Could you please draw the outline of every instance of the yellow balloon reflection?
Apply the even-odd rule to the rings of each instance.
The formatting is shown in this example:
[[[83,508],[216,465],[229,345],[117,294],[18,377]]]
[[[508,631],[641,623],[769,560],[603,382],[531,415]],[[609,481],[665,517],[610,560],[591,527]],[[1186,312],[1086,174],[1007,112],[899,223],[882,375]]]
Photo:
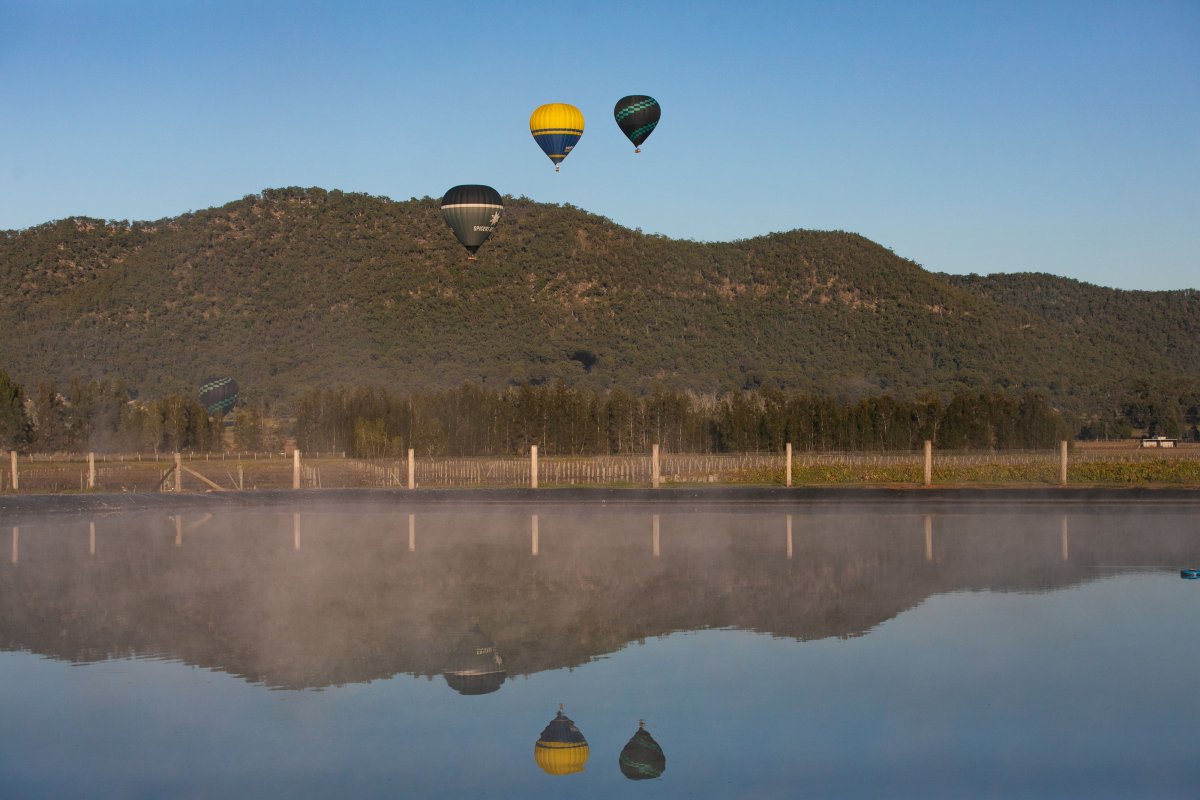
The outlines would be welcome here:
[[[564,715],[561,703],[558,714],[546,727],[535,744],[534,759],[538,766],[549,775],[565,775],[583,771],[589,757],[588,743],[573,721]]]

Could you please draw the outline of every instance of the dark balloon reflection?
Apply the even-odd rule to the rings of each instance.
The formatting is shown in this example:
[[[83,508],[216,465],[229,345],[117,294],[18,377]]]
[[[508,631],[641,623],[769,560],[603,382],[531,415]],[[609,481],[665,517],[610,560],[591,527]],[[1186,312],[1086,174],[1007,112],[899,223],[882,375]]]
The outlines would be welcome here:
[[[665,756],[660,746],[646,730],[644,721],[639,721],[639,726],[637,731],[626,744],[619,755],[619,766],[623,775],[632,780],[656,779],[662,775],[666,767]]]
[[[454,646],[448,666],[443,675],[448,685],[457,692],[464,695],[481,695],[497,691],[508,676],[501,656],[490,639],[476,625],[472,630],[461,636]]]

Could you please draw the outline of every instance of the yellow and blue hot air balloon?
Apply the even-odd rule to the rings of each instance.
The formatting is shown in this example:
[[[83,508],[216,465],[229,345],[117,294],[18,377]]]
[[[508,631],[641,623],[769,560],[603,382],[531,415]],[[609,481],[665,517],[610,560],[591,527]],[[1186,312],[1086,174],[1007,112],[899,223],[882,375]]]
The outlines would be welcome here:
[[[555,172],[559,171],[560,162],[570,153],[581,137],[584,129],[584,118],[579,109],[572,105],[561,103],[553,103],[539,106],[532,114],[530,120],[530,130],[535,140],[555,165]]]
[[[587,741],[571,719],[563,715],[563,708],[560,704],[557,716],[548,724],[535,744],[535,761],[542,770],[551,775],[565,775],[583,771],[590,755]]]

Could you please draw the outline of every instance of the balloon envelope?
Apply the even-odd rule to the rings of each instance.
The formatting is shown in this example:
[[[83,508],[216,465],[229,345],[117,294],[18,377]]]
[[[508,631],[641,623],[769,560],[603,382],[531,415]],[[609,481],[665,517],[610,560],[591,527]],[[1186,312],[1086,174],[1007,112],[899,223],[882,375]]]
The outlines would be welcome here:
[[[442,200],[441,208],[444,219],[459,241],[473,257],[477,250],[491,235],[502,214],[504,208],[500,194],[490,186],[480,185],[459,185],[448,190]]]
[[[581,138],[584,127],[584,116],[574,105],[559,103],[551,103],[536,108],[530,118],[530,130],[535,140],[556,166],[556,172],[560,163],[572,150]]]
[[[643,725],[639,724],[639,729],[623,748],[619,756],[619,766],[622,773],[631,780],[655,779],[662,775],[666,768],[665,756],[660,746],[645,729]]]
[[[206,408],[210,415],[223,414],[231,410],[237,403],[240,395],[238,385],[232,377],[212,377],[204,380],[199,387],[199,400]]]
[[[560,706],[558,714],[545,728],[535,745],[535,763],[547,773],[553,775],[563,775],[579,772],[584,769],[589,757],[589,747],[586,740],[573,721],[564,715]]]
[[[450,655],[449,663],[443,674],[448,685],[462,695],[479,695],[494,692],[501,687],[507,676],[502,657],[488,637],[476,626],[458,639]]]
[[[635,152],[655,128],[659,121],[661,112],[659,104],[654,98],[643,95],[634,95],[621,98],[614,107],[614,117],[619,127],[635,146]]]

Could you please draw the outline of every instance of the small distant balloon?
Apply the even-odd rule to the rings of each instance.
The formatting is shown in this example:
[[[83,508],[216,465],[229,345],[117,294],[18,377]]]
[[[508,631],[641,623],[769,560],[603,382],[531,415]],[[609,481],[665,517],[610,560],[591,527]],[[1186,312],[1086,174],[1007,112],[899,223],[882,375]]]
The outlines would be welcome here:
[[[203,380],[199,388],[199,399],[210,415],[224,414],[229,412],[237,403],[240,397],[239,387],[236,381],[230,377],[211,377]]]
[[[544,104],[533,111],[530,120],[530,132],[538,144],[555,165],[555,171],[558,172],[561,161],[570,153],[581,138],[584,128],[584,117],[578,108],[572,105],[563,103]]]
[[[500,219],[504,209],[501,196],[494,188],[484,185],[459,185],[448,190],[442,199],[441,208],[444,219],[458,240],[468,251],[470,260],[474,260],[476,251],[491,235]]]
[[[643,95],[632,95],[621,98],[616,104],[614,110],[614,117],[621,130],[635,146],[635,153],[640,152],[640,146],[653,131],[660,120],[661,112],[659,102],[652,97]]]

